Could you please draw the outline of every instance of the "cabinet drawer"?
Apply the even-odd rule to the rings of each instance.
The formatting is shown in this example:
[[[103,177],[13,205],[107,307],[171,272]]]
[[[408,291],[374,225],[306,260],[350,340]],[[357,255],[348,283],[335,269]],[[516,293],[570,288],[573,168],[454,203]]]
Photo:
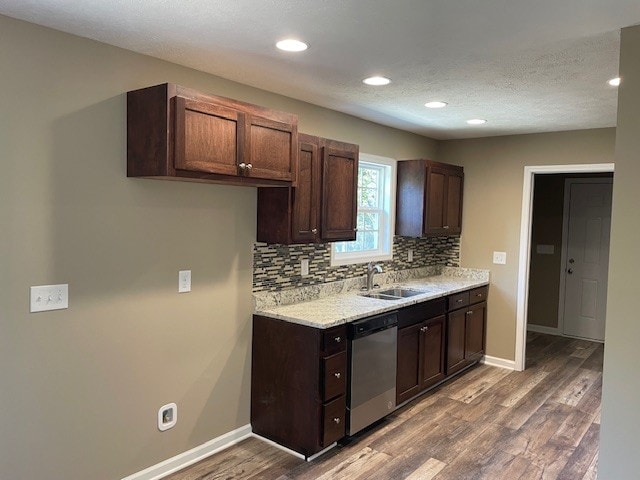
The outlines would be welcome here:
[[[346,335],[347,331],[345,325],[344,325],[326,330],[322,334],[322,350],[326,356],[327,355],[346,350]]]
[[[445,313],[446,309],[446,302],[445,298],[439,298],[404,308],[398,311],[398,327],[399,329],[410,326],[428,319],[436,317]]]
[[[342,396],[322,406],[323,414],[323,423],[322,446],[325,447],[345,436],[346,396]]]
[[[346,352],[343,351],[323,359],[324,393],[323,399],[326,401],[340,395],[344,395],[346,391],[346,381],[347,359]]]
[[[459,293],[455,294],[448,297],[448,310],[450,311],[458,309],[469,305],[469,291]]]
[[[481,302],[486,301],[488,292],[488,287],[486,286],[481,287],[470,290],[469,295],[470,296],[469,303],[470,304],[480,303]]]

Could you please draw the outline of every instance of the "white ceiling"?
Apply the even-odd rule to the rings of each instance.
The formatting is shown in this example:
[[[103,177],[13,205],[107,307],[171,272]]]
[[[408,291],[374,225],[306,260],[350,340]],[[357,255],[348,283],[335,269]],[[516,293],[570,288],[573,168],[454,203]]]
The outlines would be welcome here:
[[[461,138],[615,126],[617,91],[605,82],[618,74],[619,28],[640,23],[640,0],[167,0],[0,0],[0,13],[178,63],[233,80],[437,139]],[[290,35],[306,41],[311,48],[300,54],[283,53],[274,48],[275,41]],[[362,78],[375,74],[389,76],[393,82],[387,87],[371,87],[361,84]],[[448,101],[448,107],[436,110],[425,109],[424,102],[432,100]],[[464,121],[471,118],[486,118],[488,124],[470,128]]]

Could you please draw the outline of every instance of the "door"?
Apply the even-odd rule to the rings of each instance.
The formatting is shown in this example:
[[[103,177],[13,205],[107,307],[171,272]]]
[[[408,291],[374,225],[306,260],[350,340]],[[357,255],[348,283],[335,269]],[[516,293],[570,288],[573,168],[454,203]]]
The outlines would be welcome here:
[[[611,215],[612,183],[611,179],[598,179],[594,181],[575,179],[568,179],[565,186],[568,197],[568,222],[565,248],[564,281],[565,287],[563,321],[563,334],[600,341],[604,340]]]
[[[340,150],[328,147],[322,147],[322,206],[321,233],[322,239],[327,241],[350,240],[355,240],[356,236],[357,195],[358,155],[357,151]]]
[[[319,213],[321,199],[320,194],[320,161],[318,157],[318,146],[314,143],[299,141],[299,162],[298,185],[293,190],[292,239],[294,243],[312,243],[318,241]]]
[[[295,185],[296,181],[298,152],[297,147],[297,126],[256,116],[249,115],[246,130],[248,134],[245,140],[248,146],[244,152],[248,154],[244,160],[245,166],[243,173],[252,177],[279,180],[290,181]]]
[[[485,334],[484,330],[485,320],[486,302],[480,304],[472,305],[466,314],[465,339],[465,359],[469,361],[479,360],[484,352]]]
[[[397,405],[417,395],[420,391],[420,371],[419,366],[420,362],[421,330],[424,326],[423,322],[407,327],[398,329],[397,362],[396,397]]]
[[[466,309],[462,309],[448,313],[447,340],[447,375],[451,375],[465,366],[465,347]]]
[[[420,390],[424,389],[440,381],[445,378],[444,367],[444,334],[445,316],[443,315],[430,320],[421,326],[422,337],[421,360],[421,370]]]

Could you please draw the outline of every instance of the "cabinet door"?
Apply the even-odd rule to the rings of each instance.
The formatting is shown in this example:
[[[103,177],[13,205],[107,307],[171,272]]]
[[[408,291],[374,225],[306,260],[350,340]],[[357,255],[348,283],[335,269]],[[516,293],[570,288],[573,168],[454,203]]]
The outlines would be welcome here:
[[[444,332],[445,316],[443,315],[425,322],[421,328],[421,347],[420,390],[424,389],[440,381],[445,378],[444,359]]]
[[[475,305],[466,312],[465,357],[468,361],[478,361],[484,352],[485,322],[486,303],[481,303],[476,305]]]
[[[465,347],[466,309],[452,311],[448,314],[447,337],[447,375],[454,373],[462,368],[466,365],[465,358]]]
[[[312,143],[300,142],[299,147],[299,157],[298,162],[299,166],[298,181],[297,187],[293,188],[293,198],[292,239],[294,243],[312,243],[318,240],[320,197],[320,160],[318,156],[318,146]]]
[[[244,134],[245,115],[235,110],[217,105],[187,99],[177,96],[174,101],[174,169],[230,175],[238,175],[237,159],[242,155],[242,141]]]
[[[446,182],[446,188],[445,223],[443,227],[450,234],[461,234],[462,218],[462,206],[463,184],[463,175],[454,171],[447,173]]]
[[[356,235],[357,182],[358,164],[357,151],[340,150],[325,146],[322,150],[322,217],[321,236],[323,240],[331,241],[354,240]]]
[[[445,220],[446,194],[447,180],[447,170],[436,167],[429,166],[427,170],[425,205],[424,234],[440,233],[444,232]]]
[[[244,163],[243,173],[248,176],[259,178],[296,182],[297,166],[297,126],[256,116],[248,115],[247,119],[246,136],[244,140],[246,144],[245,155],[240,164]]]
[[[396,392],[396,402],[398,405],[416,395],[420,392],[420,364],[421,328],[425,325],[421,324],[416,324],[398,330],[397,361]]]

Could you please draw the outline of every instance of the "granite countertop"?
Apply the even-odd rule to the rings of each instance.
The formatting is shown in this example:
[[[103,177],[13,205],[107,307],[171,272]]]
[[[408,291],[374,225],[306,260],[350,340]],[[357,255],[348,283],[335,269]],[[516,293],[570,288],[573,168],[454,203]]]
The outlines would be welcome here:
[[[361,290],[354,288],[345,292],[326,295],[312,300],[293,303],[286,305],[256,306],[256,314],[291,322],[323,329],[350,322],[373,315],[391,311],[414,304],[460,292],[472,288],[483,286],[489,284],[489,271],[481,270],[455,269],[463,273],[450,269],[441,274],[409,279],[400,282],[388,283],[371,291],[374,292],[400,286],[423,292],[422,294],[396,300],[386,300],[364,297]]]

